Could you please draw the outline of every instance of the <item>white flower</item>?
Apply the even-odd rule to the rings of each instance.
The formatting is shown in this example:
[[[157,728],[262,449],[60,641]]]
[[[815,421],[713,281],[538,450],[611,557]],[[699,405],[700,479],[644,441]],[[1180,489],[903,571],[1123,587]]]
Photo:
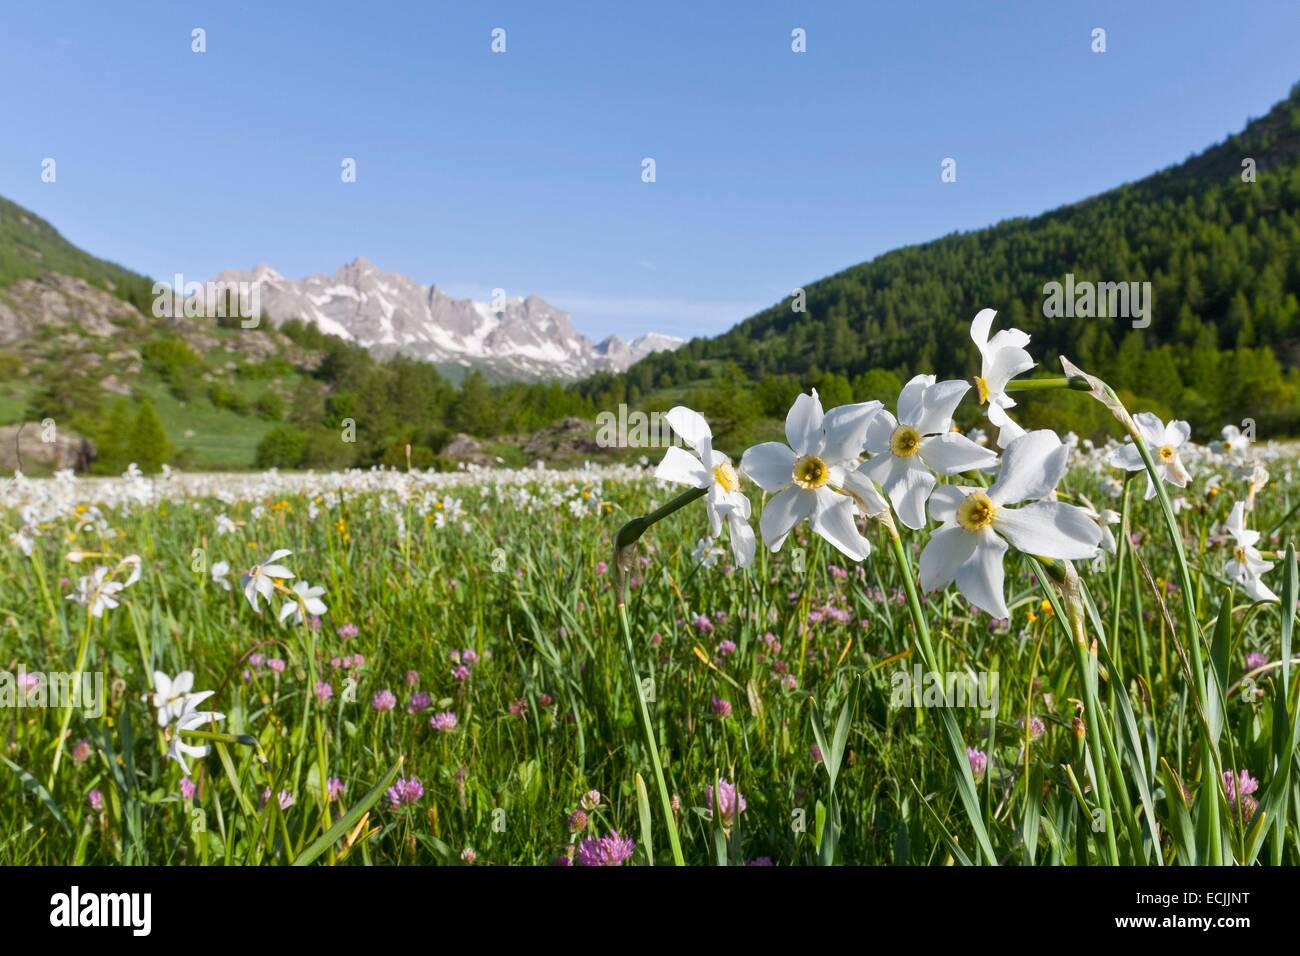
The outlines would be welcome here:
[[[1104,564],[1104,554],[1116,555],[1117,551],[1117,542],[1110,528],[1111,525],[1119,524],[1122,520],[1122,516],[1117,512],[1111,509],[1105,508],[1098,512],[1086,498],[1081,508],[1099,527],[1101,531],[1100,549],[1092,565],[1096,569],[1100,570]]]
[[[30,529],[22,528],[10,535],[10,541],[27,557],[31,557],[34,545],[34,539],[26,532]]]
[[[1003,329],[989,340],[989,333],[996,311],[985,308],[976,315],[971,326],[971,337],[981,354],[981,374],[975,378],[980,405],[988,404],[987,414],[989,421],[1000,429],[997,441],[998,447],[1007,448],[1011,442],[1026,432],[1008,416],[1005,410],[1016,406],[1016,402],[1004,391],[1011,378],[1035,366],[1034,360],[1025,348],[1031,339],[1027,333],[1016,329]]]
[[[1226,451],[1238,453],[1245,452],[1250,448],[1251,438],[1244,434],[1238,426],[1230,424],[1223,427],[1221,431],[1222,443]]]
[[[230,568],[228,562],[223,560],[214,563],[210,571],[213,582],[221,587],[228,592],[232,590],[232,584],[228,577]]]
[[[112,571],[102,566],[96,568],[91,574],[80,579],[75,593],[67,596],[68,599],[86,606],[91,616],[98,618],[102,616],[105,610],[116,608],[120,605],[115,595],[140,579],[140,558],[136,554],[125,557]],[[130,567],[130,573],[125,581],[116,580],[116,576],[126,567]]]
[[[179,763],[184,774],[189,775],[189,769],[184,758],[187,755],[194,758],[201,758],[207,755],[210,749],[207,744],[196,745],[183,743],[182,732],[190,730],[196,730],[209,723],[223,720],[225,715],[217,712],[194,710],[199,704],[214,692],[205,692],[198,695],[193,695],[187,699],[185,709],[177,719],[169,745],[166,757],[175,760]]]
[[[692,559],[704,567],[710,568],[716,565],[717,561],[725,557],[726,551],[713,543],[713,539],[708,537],[699,539],[695,548],[692,552]]]
[[[720,533],[722,521],[726,519],[737,566],[746,567],[752,562],[756,546],[754,533],[748,522],[751,512],[751,502],[741,490],[739,477],[728,456],[713,449],[711,429],[702,415],[684,406],[676,406],[665,417],[672,429],[696,452],[695,456],[676,446],[669,446],[655,473],[658,479],[700,488],[707,488],[706,507],[712,535],[716,536]]]
[[[1190,435],[1190,425],[1185,421],[1171,421],[1167,427],[1157,416],[1150,412],[1139,412],[1133,419],[1154,461],[1157,472],[1163,480],[1180,488],[1187,487],[1191,476],[1181,460],[1179,449]],[[1117,447],[1109,457],[1109,464],[1130,471],[1140,471],[1145,467],[1138,447],[1133,442]],[[1152,499],[1156,494],[1156,487],[1148,473],[1145,499]]]
[[[873,457],[859,467],[859,471],[878,485],[887,494],[903,524],[913,529],[921,529],[925,523],[925,504],[937,481],[931,469],[949,475],[996,465],[997,455],[952,430],[952,413],[972,386],[962,381],[936,382],[934,375],[917,375],[903,387],[898,400],[898,419],[882,408],[872,419],[865,435],[865,448]]]
[[[237,529],[236,525],[225,513],[221,513],[216,516],[216,528],[218,535],[233,534]]]
[[[273,563],[292,554],[290,550],[278,549],[266,561],[254,566],[242,580],[245,596],[255,612],[261,614],[257,596],[265,598],[269,606],[275,590],[275,579],[286,580],[296,577],[287,567]]]
[[[870,552],[870,544],[860,533],[854,521],[855,508],[870,517],[881,513],[889,507],[869,480],[857,470],[868,427],[882,405],[877,401],[841,406],[824,415],[815,388],[810,395],[800,394],[787,415],[785,428],[788,445],[774,441],[750,447],[742,456],[741,471],[773,497],[767,502],[759,522],[764,541],[772,551],[779,550],[790,531],[801,520],[809,519],[813,530],[853,560],[863,560]]]
[[[194,675],[189,671],[182,671],[173,679],[163,672],[155,671],[153,675],[154,681],[154,690],[150,698],[152,704],[158,711],[157,718],[159,726],[166,726],[171,719],[177,718],[186,710],[186,702],[192,698],[197,698],[200,702],[213,692],[205,692],[200,695],[192,694]]]
[[[1226,524],[1226,529],[1234,540],[1233,559],[1226,563],[1225,572],[1229,578],[1240,585],[1253,601],[1277,601],[1279,597],[1260,581],[1262,574],[1272,569],[1274,563],[1264,560],[1258,549],[1254,546],[1261,536],[1260,532],[1246,528],[1244,519],[1245,501],[1238,501],[1234,505]]]
[[[279,619],[282,623],[289,617],[296,614],[295,623],[302,624],[305,620],[305,613],[318,617],[326,613],[328,607],[320,600],[320,596],[324,594],[324,588],[319,586],[309,586],[307,582],[299,580],[291,588],[297,597],[295,601],[286,601],[281,607],[279,614]]]
[[[923,590],[933,591],[955,580],[960,591],[973,605],[1002,620],[1011,616],[1005,602],[1003,558],[1009,543],[1024,553],[1065,560],[1086,559],[1096,556],[1102,530],[1082,508],[1044,499],[1053,492],[1067,469],[1069,451],[1051,430],[1031,431],[1012,442],[1004,452],[997,481],[987,490],[947,485],[935,489],[929,501],[930,516],[944,525],[934,532],[920,558],[920,577]],[[1033,502],[1021,508],[1007,507],[1022,501]]]

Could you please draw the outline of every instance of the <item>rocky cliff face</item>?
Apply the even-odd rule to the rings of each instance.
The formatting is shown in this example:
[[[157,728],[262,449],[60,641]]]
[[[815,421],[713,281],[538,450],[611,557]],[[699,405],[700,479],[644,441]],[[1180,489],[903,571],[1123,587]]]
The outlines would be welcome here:
[[[261,310],[276,324],[296,317],[315,324],[320,330],[360,344],[378,355],[400,353],[439,363],[453,363],[490,370],[504,377],[523,379],[579,378],[600,370],[619,371],[653,351],[678,348],[683,340],[656,334],[645,335],[626,343],[614,336],[596,345],[573,329],[570,315],[535,296],[488,302],[453,298],[434,285],[424,286],[404,275],[383,271],[361,257],[341,267],[332,276],[316,275],[300,280],[289,279],[263,264],[248,272],[230,270],[213,277],[213,283],[242,284],[258,290]]]

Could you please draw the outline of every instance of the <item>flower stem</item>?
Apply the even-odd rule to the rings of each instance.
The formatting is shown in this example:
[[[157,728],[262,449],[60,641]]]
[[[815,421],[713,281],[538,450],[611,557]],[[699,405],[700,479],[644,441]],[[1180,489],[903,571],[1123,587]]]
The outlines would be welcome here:
[[[996,865],[997,860],[985,827],[965,741],[951,709],[945,704],[939,708],[940,716],[950,747],[950,752],[958,778],[958,792],[975,833],[978,849],[990,864]],[[891,520],[886,526],[890,540],[891,551],[902,579],[920,650],[928,669],[935,674],[939,673],[938,663],[913,576],[910,562],[899,535]]]
[[[675,864],[680,867],[685,865],[676,824],[671,805],[671,801],[664,776],[654,731],[635,659],[635,652],[626,607],[620,599],[617,606],[629,664],[632,674],[643,729],[645,734],[664,814]]]

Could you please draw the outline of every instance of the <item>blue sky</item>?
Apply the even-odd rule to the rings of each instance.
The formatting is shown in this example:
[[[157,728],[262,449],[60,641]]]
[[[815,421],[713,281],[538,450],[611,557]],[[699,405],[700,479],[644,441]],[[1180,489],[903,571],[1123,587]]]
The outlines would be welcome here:
[[[536,293],[573,313],[577,328],[593,337],[655,330],[687,336],[718,333],[801,285],[894,248],[1074,201],[1181,160],[1261,115],[1300,78],[1300,4],[1293,2],[998,2],[636,3],[132,2],[0,0],[0,193],[46,217],[75,244],[149,275],[197,278],[263,261],[292,277],[331,271],[358,255],[460,295]],[[41,160],[57,159],[58,183],[41,183]],[[358,182],[340,182],[342,158],[357,159]],[[957,159],[957,183],[940,182],[940,163]],[[791,52],[791,29],[806,29],[807,53]],[[507,53],[491,53],[491,30],[505,28]],[[207,53],[190,52],[194,27],[207,31]],[[1091,53],[1091,30],[1105,28],[1107,52]],[[644,157],[656,159],[656,183],[640,181]]]

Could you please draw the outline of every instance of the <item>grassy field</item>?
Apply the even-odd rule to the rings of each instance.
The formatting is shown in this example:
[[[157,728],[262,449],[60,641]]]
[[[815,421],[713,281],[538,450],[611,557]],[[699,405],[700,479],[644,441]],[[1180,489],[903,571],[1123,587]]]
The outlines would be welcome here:
[[[803,522],[776,553],[759,546],[752,567],[738,568],[726,538],[709,540],[704,505],[635,465],[570,471],[351,472],[328,475],[192,475],[8,482],[0,493],[0,644],[11,697],[0,711],[0,863],[269,864],[291,863],[690,864],[1075,864],[1300,863],[1294,666],[1295,558],[1287,552],[1300,495],[1294,447],[1229,448],[1187,445],[1180,449],[1193,483],[1144,501],[1146,476],[1110,465],[1117,448],[1076,448],[1054,499],[1115,511],[1116,551],[1074,563],[1006,552],[1006,620],[993,619],[948,585],[914,597],[917,563],[935,529],[910,530],[892,516],[859,522],[873,553],[853,562]],[[1239,500],[1272,568],[1259,578],[1283,600],[1255,602],[1224,570],[1235,554],[1224,525]],[[619,615],[613,543],[620,525],[672,503],[681,504],[626,550],[626,632]],[[102,715],[54,702],[52,674],[103,675]],[[969,674],[973,700],[930,693],[927,673],[952,687]],[[985,480],[974,472],[941,479],[940,488]],[[756,513],[773,499],[746,482]],[[262,587],[255,613],[240,576]]]

